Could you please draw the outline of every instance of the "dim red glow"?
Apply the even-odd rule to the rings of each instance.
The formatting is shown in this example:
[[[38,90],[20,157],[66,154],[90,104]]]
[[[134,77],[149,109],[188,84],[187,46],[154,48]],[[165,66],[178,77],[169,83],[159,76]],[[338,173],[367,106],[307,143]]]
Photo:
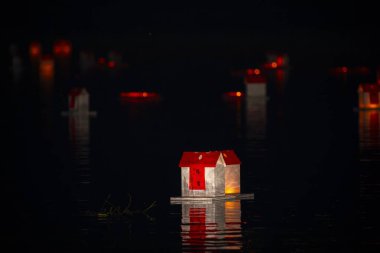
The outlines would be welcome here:
[[[116,66],[116,65],[115,61],[109,61],[108,63],[108,67],[111,68],[115,68]]]
[[[159,95],[157,93],[149,92],[123,92],[119,95],[121,95],[121,97],[140,98],[149,97],[154,97]]]
[[[149,92],[143,91],[145,92],[121,92],[120,95],[121,99],[125,101],[133,102],[144,101],[155,101],[159,99],[160,97],[158,93],[153,92]]]
[[[226,92],[226,94],[225,92],[226,96],[231,97],[239,97],[243,96],[243,93],[239,91],[235,91],[231,92]]]
[[[277,68],[278,65],[277,62],[272,62],[271,64],[271,68]]]
[[[348,72],[348,68],[345,66],[341,67],[342,74],[343,73],[347,73]]]
[[[380,108],[380,86],[375,83],[363,83],[358,86],[359,99],[359,107],[362,108],[373,109]]]
[[[259,68],[255,68],[253,69],[249,69],[246,71],[245,80],[246,83],[250,83],[265,82],[265,80],[264,76],[261,75],[261,70]]]
[[[71,43],[69,41],[65,40],[59,40],[54,43],[53,50],[55,55],[58,56],[69,56],[71,54],[72,48]]]
[[[44,56],[40,62],[39,71],[40,71],[40,75],[45,78],[49,78],[53,76],[54,74],[54,62],[52,58],[53,57],[48,56]]]
[[[284,62],[284,58],[282,56],[278,56],[277,59],[277,66],[275,67],[279,66],[283,66]]]
[[[42,51],[40,43],[36,42],[32,42],[30,45],[29,50],[30,56],[34,58],[42,56],[41,55]]]
[[[62,48],[62,52],[67,55],[70,54],[71,50],[71,47],[68,45],[63,45]]]
[[[106,60],[104,57],[100,57],[98,60],[98,63],[102,65],[105,64]]]

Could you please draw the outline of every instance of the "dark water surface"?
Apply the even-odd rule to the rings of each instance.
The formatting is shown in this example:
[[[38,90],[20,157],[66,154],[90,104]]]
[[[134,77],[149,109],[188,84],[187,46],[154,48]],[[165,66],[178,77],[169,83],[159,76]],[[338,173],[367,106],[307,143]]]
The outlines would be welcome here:
[[[342,82],[325,75],[325,69],[305,70],[301,68],[291,69],[288,80],[277,81],[273,72],[268,84],[269,101],[258,104],[246,97],[223,99],[222,90],[210,84],[222,78],[216,74],[210,75],[203,64],[204,72],[160,72],[168,84],[156,89],[161,95],[161,100],[126,101],[120,98],[120,92],[129,89],[125,76],[99,70],[85,75],[76,73],[73,63],[59,65],[56,61],[56,71],[53,79],[39,78],[29,65],[18,82],[7,79],[2,98],[5,103],[4,154],[1,183],[4,189],[1,244],[16,249],[35,249],[53,252],[71,252],[77,250],[102,250],[122,249],[126,251],[181,252],[224,250],[251,252],[378,252],[380,239],[375,220],[380,209],[375,205],[379,199],[380,127],[379,111],[354,112],[353,108],[355,99],[350,82]],[[171,205],[168,198],[180,195],[180,170],[178,163],[183,151],[221,150],[233,148],[241,160],[241,188],[243,193],[255,193],[255,200]],[[96,115],[61,116],[62,111],[67,111],[68,89],[78,86],[86,87],[90,94],[90,111],[96,111]]]

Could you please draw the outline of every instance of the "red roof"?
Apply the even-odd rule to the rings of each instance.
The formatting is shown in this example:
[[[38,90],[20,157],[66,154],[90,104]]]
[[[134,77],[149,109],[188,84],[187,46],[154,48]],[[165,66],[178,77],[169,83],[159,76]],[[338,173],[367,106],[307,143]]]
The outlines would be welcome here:
[[[200,165],[208,167],[215,167],[220,154],[222,154],[226,165],[239,164],[241,164],[240,160],[237,156],[235,152],[232,150],[224,150],[222,151],[199,152],[183,152],[179,165],[179,167],[190,167],[196,165]]]
[[[225,150],[221,151],[222,154],[226,165],[237,164],[241,164],[240,160],[237,156],[236,153],[232,150]]]
[[[211,151],[209,152],[183,152],[179,165],[179,167],[190,167],[194,165],[201,165],[207,167],[215,167],[220,155],[220,151]]]

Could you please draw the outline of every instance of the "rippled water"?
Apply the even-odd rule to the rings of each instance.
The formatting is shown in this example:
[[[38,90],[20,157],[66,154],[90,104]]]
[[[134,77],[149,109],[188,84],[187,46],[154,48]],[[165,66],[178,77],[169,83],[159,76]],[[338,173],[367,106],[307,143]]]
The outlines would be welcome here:
[[[378,248],[379,242],[375,219],[378,212],[379,184],[380,117],[378,111],[353,112],[353,104],[339,98],[341,83],[318,77],[305,76],[294,71],[296,78],[284,79],[284,73],[274,72],[269,80],[268,99],[245,97],[226,98],[210,90],[202,90],[211,96],[192,96],[175,92],[161,92],[161,100],[144,99],[131,101],[120,98],[119,92],[129,87],[120,85],[125,80],[114,73],[91,73],[79,79],[72,78],[68,62],[56,63],[55,72],[41,75],[31,71],[9,83],[5,98],[9,105],[9,146],[8,169],[3,180],[8,206],[2,239],[12,247],[42,248],[53,251],[122,249],[133,251],[177,252],[214,251],[277,252],[362,252]],[[233,148],[242,161],[241,174],[242,193],[255,193],[254,200],[222,201],[170,204],[169,198],[180,194],[180,176],[179,159],[183,151]],[[87,87],[90,94],[90,113],[71,115],[67,113],[69,87]]]

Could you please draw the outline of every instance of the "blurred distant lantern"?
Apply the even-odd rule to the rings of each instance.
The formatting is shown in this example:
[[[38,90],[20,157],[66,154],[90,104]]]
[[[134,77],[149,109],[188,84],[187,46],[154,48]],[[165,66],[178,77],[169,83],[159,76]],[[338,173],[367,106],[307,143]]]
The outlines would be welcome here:
[[[77,87],[70,89],[70,90],[68,94],[68,111],[64,111],[62,112],[62,116],[71,116],[76,115],[81,117],[88,116],[96,116],[98,112],[94,111],[90,111],[90,96],[86,88],[82,87]]]
[[[265,77],[262,74],[260,69],[258,68],[249,68],[248,70],[247,68],[244,78],[245,83],[265,83],[266,81]]]
[[[160,96],[159,94],[154,92],[140,91],[133,91],[131,92],[121,92],[120,95],[121,100],[126,102],[130,102],[149,101],[155,101],[160,100]]]
[[[289,63],[289,59],[287,54],[280,54],[272,53],[268,53],[266,62],[264,65],[265,68],[271,69],[284,68],[288,67]]]
[[[243,92],[239,91],[232,91],[224,93],[224,98],[227,99],[239,99],[244,95]]]
[[[221,152],[226,165],[225,172],[225,193],[228,194],[236,194],[240,193],[240,165],[241,163],[235,152],[232,150],[225,150]]]
[[[89,94],[86,89],[87,88],[74,88],[70,90],[68,98],[69,107],[69,111],[82,112],[88,112],[89,110]]]
[[[120,67],[122,64],[122,55],[119,53],[115,51],[110,51],[107,56],[108,60],[108,64],[107,64],[110,69],[115,69],[113,68]]]
[[[41,78],[46,79],[44,80],[48,79],[53,78],[54,74],[54,61],[52,57],[47,55],[42,57],[40,62],[39,65],[39,70]]]
[[[98,57],[98,62],[100,65],[104,65],[106,63],[106,59],[104,57],[100,57],[99,59]]]
[[[112,69],[116,67],[116,62],[114,61],[109,61],[108,64],[108,68]]]
[[[33,42],[31,43],[30,44],[29,49],[29,53],[30,57],[35,59],[36,58],[42,57],[41,56],[42,52],[42,48],[40,43],[38,42]]]
[[[72,46],[70,41],[64,40],[59,40],[55,42],[53,47],[54,55],[60,57],[67,57],[71,55],[72,50]]]
[[[266,79],[265,77],[261,75],[261,73],[260,69],[257,68],[253,69],[247,69],[244,81],[246,86],[246,93],[247,97],[266,97]]]
[[[358,96],[359,102],[358,100],[359,108],[362,109],[380,109],[380,86],[375,83],[363,83],[359,85],[358,90]]]
[[[334,75],[335,76],[345,76],[350,72],[352,71],[346,66],[338,66],[340,67],[335,67],[330,69],[330,74]]]

